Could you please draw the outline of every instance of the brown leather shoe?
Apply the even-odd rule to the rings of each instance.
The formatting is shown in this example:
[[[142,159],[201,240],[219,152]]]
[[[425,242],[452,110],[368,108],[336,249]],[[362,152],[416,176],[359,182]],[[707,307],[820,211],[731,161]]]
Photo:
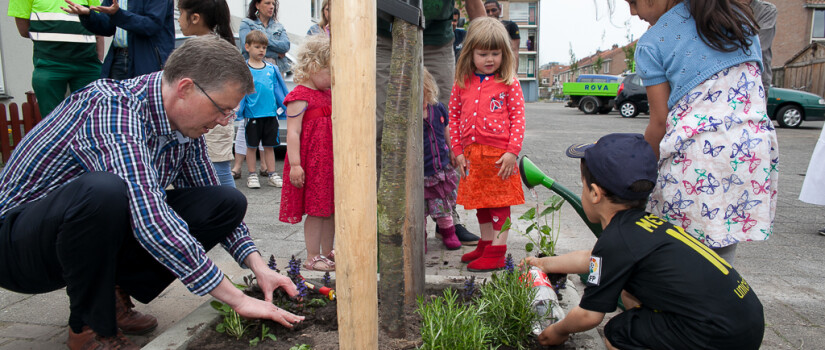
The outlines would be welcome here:
[[[119,331],[116,336],[108,337],[101,337],[88,326],[84,326],[81,333],[74,333],[70,328],[67,344],[70,350],[138,350],[141,348],[133,343]]]
[[[116,318],[118,327],[124,334],[133,335],[140,335],[148,333],[155,329],[158,325],[157,319],[153,316],[141,313],[134,310],[134,305],[131,300],[130,296],[125,293],[120,287],[116,286]]]

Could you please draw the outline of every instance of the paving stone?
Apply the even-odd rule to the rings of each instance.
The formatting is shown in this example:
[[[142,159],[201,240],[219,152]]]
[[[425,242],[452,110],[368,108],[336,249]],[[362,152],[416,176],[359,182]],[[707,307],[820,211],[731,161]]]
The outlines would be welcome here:
[[[32,340],[41,339],[46,339],[50,338],[62,330],[63,327],[59,327],[51,325],[28,324],[24,323],[14,323],[0,329],[0,337],[9,338],[32,339]]]

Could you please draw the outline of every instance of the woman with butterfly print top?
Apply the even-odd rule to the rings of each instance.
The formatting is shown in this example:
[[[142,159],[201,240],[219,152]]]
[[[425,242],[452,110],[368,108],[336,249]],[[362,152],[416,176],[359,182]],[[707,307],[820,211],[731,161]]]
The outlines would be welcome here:
[[[681,227],[729,261],[733,261],[736,244],[740,241],[766,240],[772,232],[776,203],[778,144],[772,123],[766,113],[766,94],[761,82],[761,53],[755,22],[747,4],[731,0],[628,0],[632,13],[653,25],[638,41],[635,57],[638,73],[646,87],[650,106],[650,121],[644,135],[659,157],[659,177],[647,210]],[[703,11],[709,7],[715,7],[714,11]]]

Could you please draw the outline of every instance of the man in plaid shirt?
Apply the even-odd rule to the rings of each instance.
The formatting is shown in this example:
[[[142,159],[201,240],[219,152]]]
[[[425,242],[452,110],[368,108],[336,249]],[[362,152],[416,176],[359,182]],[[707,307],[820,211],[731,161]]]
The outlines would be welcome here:
[[[43,293],[65,287],[70,299],[69,348],[137,348],[122,333],[145,333],[157,327],[156,318],[133,311],[130,296],[148,304],[177,277],[195,295],[209,294],[226,303],[244,317],[272,319],[288,327],[304,318],[278,308],[270,302],[274,289],[283,288],[292,296],[298,291],[288,278],[268,269],[242,221],[246,210],[246,198],[235,189],[220,186],[207,155],[203,134],[218,124],[225,125],[234,119],[233,109],[245,94],[255,91],[252,78],[242,57],[233,46],[213,35],[189,39],[169,57],[165,70],[122,81],[102,79],[71,95],[29,133],[12,154],[0,177],[0,286],[19,293]],[[265,293],[266,301],[250,298],[232,285],[205,253],[219,242],[241,265],[251,268]]]

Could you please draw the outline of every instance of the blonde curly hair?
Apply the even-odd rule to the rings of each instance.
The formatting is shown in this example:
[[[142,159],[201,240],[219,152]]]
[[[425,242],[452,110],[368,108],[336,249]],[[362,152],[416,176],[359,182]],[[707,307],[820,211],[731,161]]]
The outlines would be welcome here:
[[[312,75],[321,70],[330,66],[330,39],[325,34],[312,35],[308,37],[301,47],[296,57],[296,61],[292,68],[294,75],[294,82],[301,84],[309,80]]]

